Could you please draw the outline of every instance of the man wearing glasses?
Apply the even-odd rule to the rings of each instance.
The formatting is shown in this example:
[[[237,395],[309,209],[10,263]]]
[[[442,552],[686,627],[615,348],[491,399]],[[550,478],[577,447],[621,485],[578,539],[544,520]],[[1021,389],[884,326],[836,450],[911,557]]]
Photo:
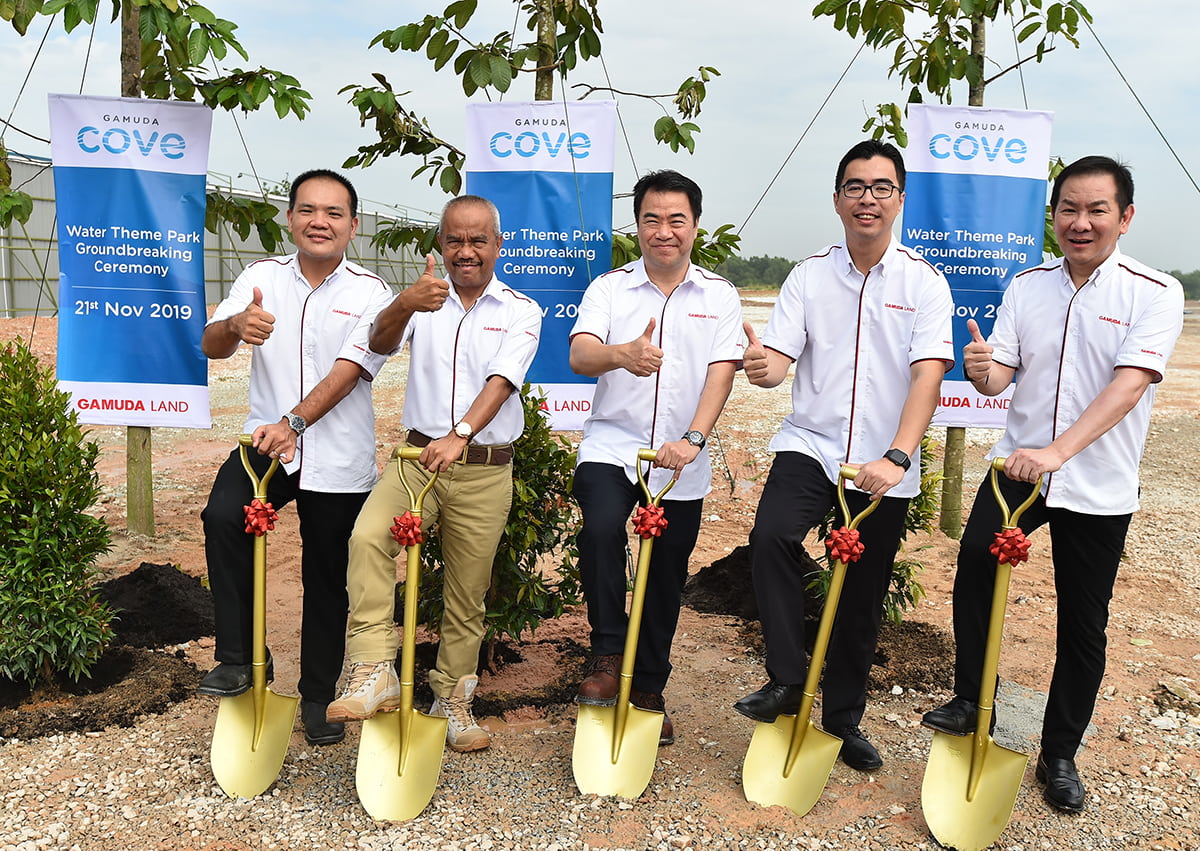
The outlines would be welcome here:
[[[891,229],[903,206],[905,174],[901,153],[891,144],[868,140],[853,147],[839,163],[833,200],[844,227],[844,240],[802,261],[787,276],[761,342],[748,322],[744,368],[750,383],[767,388],[781,384],[793,362],[792,410],[769,445],[776,455],[758,507],[750,538],[752,574],[766,646],[767,685],[734,704],[739,713],[764,724],[798,711],[807,669],[803,604],[810,571],[804,559],[803,540],[835,504],[839,467],[845,462],[861,469],[846,497],[851,513],[859,513],[874,499],[881,504],[858,528],[865,550],[845,585],[829,644],[822,700],[823,729],[844,740],[840,758],[853,769],[872,772],[883,764],[880,755],[858,727],[865,710],[867,677],[873,660],[883,605],[910,500],[920,489],[919,446],[937,404],[942,377],[954,360],[951,325],[953,305],[947,280],[918,254],[894,240]]]

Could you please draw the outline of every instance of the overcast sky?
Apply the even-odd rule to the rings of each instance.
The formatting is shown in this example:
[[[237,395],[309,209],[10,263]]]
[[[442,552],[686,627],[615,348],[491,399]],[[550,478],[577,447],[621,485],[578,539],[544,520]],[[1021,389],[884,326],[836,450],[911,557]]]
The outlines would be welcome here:
[[[650,4],[640,0],[604,0],[603,55],[612,87],[628,92],[670,93],[701,64],[715,66],[722,74],[710,84],[694,157],[654,142],[651,126],[662,110],[645,100],[622,96],[618,107],[633,153],[618,139],[615,191],[627,192],[639,173],[655,168],[673,167],[696,179],[705,191],[704,227],[743,223],[859,47],[825,19],[811,18],[812,0],[735,3],[728,0],[693,0],[680,4]],[[259,177],[278,181],[314,166],[336,167],[371,138],[338,88],[371,82],[371,72],[384,73],[414,111],[426,115],[437,134],[462,145],[465,100],[456,77],[434,73],[424,55],[367,48],[373,35],[445,7],[446,2],[397,4],[207,1],[216,14],[234,21],[251,63],[291,72],[315,98],[309,118],[277,120],[272,109],[237,119]],[[1067,161],[1101,152],[1128,161],[1134,169],[1136,215],[1122,250],[1160,269],[1200,269],[1200,240],[1177,229],[1194,215],[1200,196],[1092,36],[1084,29],[1078,51],[1064,41],[1040,64],[1026,63],[1023,79],[1014,71],[987,88],[987,106],[1054,111],[1053,153]],[[862,137],[861,127],[878,102],[903,101],[905,88],[887,76],[888,56],[863,51],[761,205],[742,230],[744,254],[801,257],[842,236],[831,198],[834,169],[842,153]],[[1200,181],[1200,152],[1195,115],[1200,104],[1200,76],[1184,69],[1196,49],[1200,6],[1193,0],[1089,0],[1096,32],[1195,180]],[[47,92],[78,92],[88,45],[86,25],[66,37],[57,21],[12,116],[13,125],[37,136],[48,137]],[[435,214],[446,196],[409,176],[419,163],[395,157],[349,174],[364,199]],[[44,18],[22,39],[5,23],[0,31],[0,115],[7,118],[45,30]],[[215,118],[210,172],[243,188],[253,188],[252,169],[231,116],[220,111]],[[97,29],[83,91],[103,95],[119,94],[117,28],[104,22]],[[489,0],[469,34],[484,40],[512,24],[515,5]],[[989,55],[1006,67],[1016,58],[1011,31],[999,25],[989,33]],[[12,151],[49,156],[49,146],[9,129],[3,140]],[[604,68],[596,60],[576,68],[568,82],[606,85]],[[524,76],[515,82],[508,99],[531,99],[533,82]],[[620,228],[632,221],[631,203],[624,198],[617,202],[613,219]],[[955,91],[955,103],[966,104],[966,86]]]

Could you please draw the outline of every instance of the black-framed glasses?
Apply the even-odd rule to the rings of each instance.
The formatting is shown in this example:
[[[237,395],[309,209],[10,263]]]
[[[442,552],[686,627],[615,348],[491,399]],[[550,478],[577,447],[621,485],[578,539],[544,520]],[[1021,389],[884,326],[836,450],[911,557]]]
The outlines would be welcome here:
[[[868,185],[860,182],[847,182],[840,187],[840,192],[847,198],[856,199],[864,197],[869,188],[872,197],[881,200],[889,198],[900,188],[890,182],[881,182]]]

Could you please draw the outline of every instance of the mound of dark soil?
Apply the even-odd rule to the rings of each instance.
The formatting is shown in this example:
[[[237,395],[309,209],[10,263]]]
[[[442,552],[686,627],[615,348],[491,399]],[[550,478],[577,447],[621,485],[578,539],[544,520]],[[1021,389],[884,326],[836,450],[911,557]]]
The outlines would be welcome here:
[[[135,647],[154,648],[183,643],[214,634],[214,610],[211,592],[203,586],[198,578],[187,576],[171,564],[153,564],[144,562],[131,573],[96,586],[99,597],[116,612],[117,618],[113,624],[117,643]]]

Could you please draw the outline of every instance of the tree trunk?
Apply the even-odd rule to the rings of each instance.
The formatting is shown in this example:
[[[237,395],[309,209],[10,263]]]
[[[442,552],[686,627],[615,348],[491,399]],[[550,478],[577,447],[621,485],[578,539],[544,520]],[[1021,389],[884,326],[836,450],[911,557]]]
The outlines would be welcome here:
[[[556,0],[538,0],[538,43],[548,48],[538,57],[538,69],[535,74],[535,84],[534,99],[538,101],[552,100],[554,95],[554,73],[553,60],[557,53],[556,32],[553,4]]]
[[[152,537],[155,533],[151,439],[151,428],[142,426],[128,426],[127,431],[127,532]],[[140,58],[142,45],[139,30],[140,8],[129,1],[122,3],[121,26],[121,97],[137,98],[141,97],[140,78],[141,69]]]
[[[954,539],[960,538],[962,533],[962,499],[966,428],[961,427],[948,427],[943,464],[943,484],[939,527],[944,534]],[[986,42],[985,18],[982,13],[977,13],[972,22],[971,57],[982,68]],[[977,82],[970,83],[968,105],[973,106],[984,106],[984,89],[983,74],[979,73]]]

